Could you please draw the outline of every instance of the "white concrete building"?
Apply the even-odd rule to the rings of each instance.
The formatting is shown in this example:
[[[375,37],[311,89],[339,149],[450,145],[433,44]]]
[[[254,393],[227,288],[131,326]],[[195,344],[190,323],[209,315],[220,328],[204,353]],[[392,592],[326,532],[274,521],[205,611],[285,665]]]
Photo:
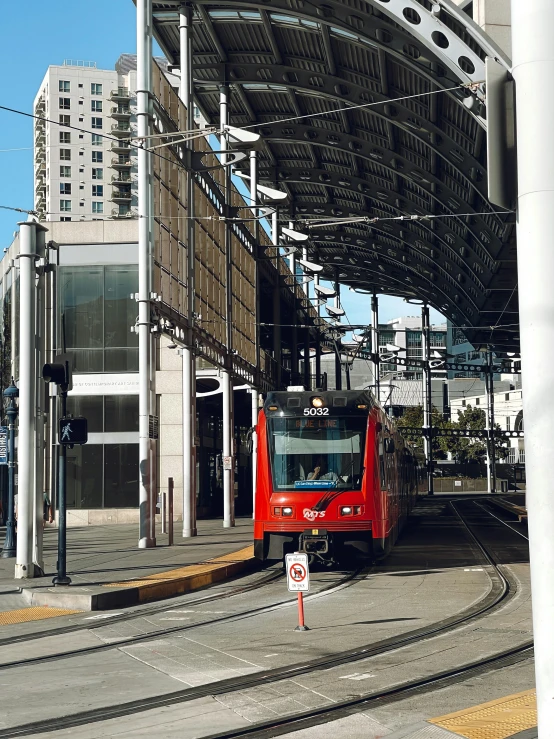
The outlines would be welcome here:
[[[524,431],[522,393],[522,389],[517,389],[504,389],[494,393],[494,421],[505,431]],[[487,404],[486,396],[482,394],[455,398],[451,398],[450,404],[452,421],[457,421],[459,413],[464,411],[469,406],[482,409],[486,412]],[[509,454],[504,461],[510,464],[525,463],[525,447],[523,438],[511,438]]]
[[[422,340],[422,322],[420,316],[406,316],[393,319],[384,324],[379,324],[379,347],[384,349],[388,343],[401,348],[397,355],[401,358],[423,359]],[[380,375],[382,380],[394,379],[403,380],[421,380],[423,371],[418,367],[400,366],[390,363],[383,362],[380,366]],[[446,324],[440,324],[430,326],[430,350],[432,355],[434,350],[440,352],[443,356],[446,349],[446,339],[447,329]],[[432,370],[432,378],[441,379],[447,375],[444,370],[438,368]]]
[[[136,150],[132,148],[130,139],[136,132],[135,120],[136,106],[136,72],[129,63],[130,55],[123,55],[114,70],[99,70],[94,62],[67,60],[63,64],[49,67],[34,101],[33,111],[36,117],[34,127],[34,207],[41,221],[80,221],[118,217],[131,217],[136,215],[136,175],[137,165]]]

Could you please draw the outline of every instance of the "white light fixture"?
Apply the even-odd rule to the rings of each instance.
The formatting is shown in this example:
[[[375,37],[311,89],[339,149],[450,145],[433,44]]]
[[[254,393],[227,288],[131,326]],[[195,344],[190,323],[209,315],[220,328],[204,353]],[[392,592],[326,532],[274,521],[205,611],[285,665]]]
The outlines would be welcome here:
[[[353,341],[354,341],[357,343],[362,343],[365,341],[365,337],[363,335],[355,334],[353,332],[352,337]]]
[[[385,349],[387,352],[391,352],[392,353],[401,351],[401,347],[397,346],[393,344],[386,344]],[[382,347],[379,349],[382,350]]]
[[[279,201],[284,200],[288,197],[287,193],[276,189],[261,185],[257,185],[257,191],[266,197],[267,200],[272,200]]]
[[[326,310],[329,315],[333,317],[339,317],[345,315],[345,313],[344,309],[330,306],[326,306]]]
[[[302,242],[309,240],[309,236],[294,230],[295,229],[283,227],[281,230],[281,234],[293,240],[293,241]]]
[[[238,128],[228,125],[223,125],[223,132],[227,132],[230,143],[247,144],[251,145],[257,143],[260,139],[260,135],[248,130]]]
[[[432,354],[433,358],[440,359],[444,359],[443,355],[439,352],[435,350],[434,350]]]
[[[314,285],[314,289],[317,294],[325,298],[325,299],[332,298],[336,297],[337,292],[333,289],[320,284],[318,285]]]
[[[304,259],[299,259],[298,264],[303,267],[305,271],[316,273],[322,272],[324,268],[323,266],[317,264]]]

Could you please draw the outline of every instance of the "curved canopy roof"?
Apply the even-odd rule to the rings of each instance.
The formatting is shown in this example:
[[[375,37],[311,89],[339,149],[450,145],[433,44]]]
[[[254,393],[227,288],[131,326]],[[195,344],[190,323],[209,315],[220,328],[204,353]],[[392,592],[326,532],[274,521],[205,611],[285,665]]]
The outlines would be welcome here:
[[[326,265],[324,276],[359,290],[423,299],[453,321],[474,343],[493,342],[500,351],[518,347],[516,264],[514,217],[489,204],[487,197],[484,59],[492,55],[507,67],[510,63],[464,12],[448,0],[433,3],[428,0],[198,0],[189,4],[193,9],[194,86],[197,105],[210,123],[219,122],[219,86],[231,85],[230,122],[239,127],[253,126],[264,140],[259,156],[261,181],[276,183],[290,194],[282,219],[330,221],[310,229],[309,258]],[[155,35],[171,63],[179,65],[179,2],[154,2]],[[347,218],[362,218],[358,223],[328,225]]]

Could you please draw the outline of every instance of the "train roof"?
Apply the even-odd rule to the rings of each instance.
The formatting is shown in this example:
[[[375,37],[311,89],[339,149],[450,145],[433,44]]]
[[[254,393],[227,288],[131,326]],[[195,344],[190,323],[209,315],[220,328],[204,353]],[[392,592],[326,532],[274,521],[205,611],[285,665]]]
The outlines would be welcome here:
[[[330,413],[337,415],[343,413],[365,415],[378,404],[372,393],[366,389],[360,390],[309,391],[301,390],[274,391],[267,394],[264,404],[264,410],[268,411],[272,406],[277,408],[286,415],[304,415],[304,409],[313,407],[312,402],[313,398],[321,398],[323,402],[323,407],[328,408]]]

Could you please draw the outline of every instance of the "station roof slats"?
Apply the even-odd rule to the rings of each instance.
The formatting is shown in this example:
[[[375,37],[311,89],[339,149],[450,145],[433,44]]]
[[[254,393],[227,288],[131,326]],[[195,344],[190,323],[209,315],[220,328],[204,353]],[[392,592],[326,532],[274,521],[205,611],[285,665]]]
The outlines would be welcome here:
[[[231,124],[261,123],[263,143],[259,156],[262,181],[285,184],[290,195],[289,214],[281,207],[283,221],[295,214],[340,217],[440,216],[438,220],[379,222],[335,229],[322,228],[316,246],[320,255],[325,244],[325,266],[330,269],[344,257],[355,262],[342,265],[346,283],[393,294],[422,296],[456,323],[474,326],[482,319],[489,327],[499,304],[486,302],[503,295],[516,304],[515,269],[504,270],[501,286],[497,260],[513,260],[513,216],[493,214],[486,197],[486,136],[482,85],[472,91],[441,92],[446,88],[483,79],[483,61],[488,54],[509,63],[489,39],[449,0],[442,0],[440,16],[433,15],[431,0],[406,0],[402,3],[379,0],[326,0],[323,5],[297,0],[218,0],[193,0],[196,97],[210,124],[219,122],[219,84],[226,80],[231,87]],[[155,21],[156,37],[174,65],[179,62],[177,1],[154,2],[154,10],[167,12],[163,20]],[[483,339],[486,329],[480,333],[467,329],[471,340]],[[462,101],[471,94],[477,101],[470,110]],[[175,11],[172,25],[167,9]],[[371,107],[346,109],[370,103]]]

